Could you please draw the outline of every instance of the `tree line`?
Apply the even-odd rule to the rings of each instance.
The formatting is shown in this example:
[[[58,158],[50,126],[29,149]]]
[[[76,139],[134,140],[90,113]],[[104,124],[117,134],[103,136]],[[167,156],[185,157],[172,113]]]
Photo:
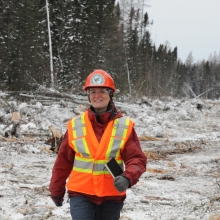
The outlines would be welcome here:
[[[167,96],[180,97],[184,96],[195,97],[200,96],[213,99],[219,97],[220,79],[220,56],[216,54],[210,56],[209,60],[194,63],[191,53],[184,63],[178,57],[178,48],[171,49],[168,44],[161,44],[157,49],[150,35],[149,26],[153,25],[144,9],[144,0],[138,0],[137,5],[130,0],[122,0],[116,4],[115,0],[62,0],[49,0],[50,25],[52,45],[52,53],[54,85],[56,90],[74,93],[80,93],[85,79],[89,73],[98,68],[104,69],[112,75],[121,94],[134,97],[147,96]],[[0,5],[0,90],[14,90],[18,91],[25,90],[32,91],[40,89],[40,85],[51,88],[50,59],[46,4],[45,0],[22,0],[18,1],[12,0],[1,0]]]

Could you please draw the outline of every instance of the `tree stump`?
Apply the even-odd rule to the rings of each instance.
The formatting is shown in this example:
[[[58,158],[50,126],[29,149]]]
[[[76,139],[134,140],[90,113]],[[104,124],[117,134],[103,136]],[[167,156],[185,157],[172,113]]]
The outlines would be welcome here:
[[[62,140],[62,134],[61,134],[52,126],[49,127],[49,128],[52,133],[52,138],[51,138],[46,142],[49,143],[51,144],[51,149],[54,153],[58,153]]]
[[[5,132],[5,137],[10,138],[13,136],[17,137],[15,138],[19,138],[21,137],[20,132],[18,128],[20,124],[21,118],[20,112],[14,112],[13,111],[11,120],[12,122],[12,128],[9,130]]]

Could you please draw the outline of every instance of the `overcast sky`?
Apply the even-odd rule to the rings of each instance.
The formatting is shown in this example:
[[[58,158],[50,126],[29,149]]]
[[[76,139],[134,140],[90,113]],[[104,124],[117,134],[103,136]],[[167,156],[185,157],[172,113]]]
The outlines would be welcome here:
[[[150,21],[153,20],[153,25],[149,28],[152,35],[152,39],[155,43],[157,47],[161,44],[163,44],[167,41],[169,42],[172,49],[177,45],[178,51],[178,56],[184,63],[191,50],[195,62],[203,59],[207,60],[212,53],[217,52],[218,55],[220,51],[220,0],[146,0],[146,3],[151,7],[147,7],[147,10]]]

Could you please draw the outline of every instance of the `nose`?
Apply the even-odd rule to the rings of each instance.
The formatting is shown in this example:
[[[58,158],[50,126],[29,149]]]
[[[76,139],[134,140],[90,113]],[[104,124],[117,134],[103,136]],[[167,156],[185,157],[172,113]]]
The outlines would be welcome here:
[[[95,90],[94,96],[100,96],[101,94],[101,93],[98,89],[96,92]]]

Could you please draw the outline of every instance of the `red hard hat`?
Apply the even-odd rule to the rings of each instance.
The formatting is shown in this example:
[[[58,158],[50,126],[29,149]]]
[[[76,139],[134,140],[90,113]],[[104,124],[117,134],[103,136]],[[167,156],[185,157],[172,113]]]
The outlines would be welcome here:
[[[109,88],[113,90],[114,93],[116,90],[113,79],[112,78],[108,73],[100,69],[97,69],[89,75],[86,79],[85,84],[83,88],[84,91],[91,87],[104,87]]]

